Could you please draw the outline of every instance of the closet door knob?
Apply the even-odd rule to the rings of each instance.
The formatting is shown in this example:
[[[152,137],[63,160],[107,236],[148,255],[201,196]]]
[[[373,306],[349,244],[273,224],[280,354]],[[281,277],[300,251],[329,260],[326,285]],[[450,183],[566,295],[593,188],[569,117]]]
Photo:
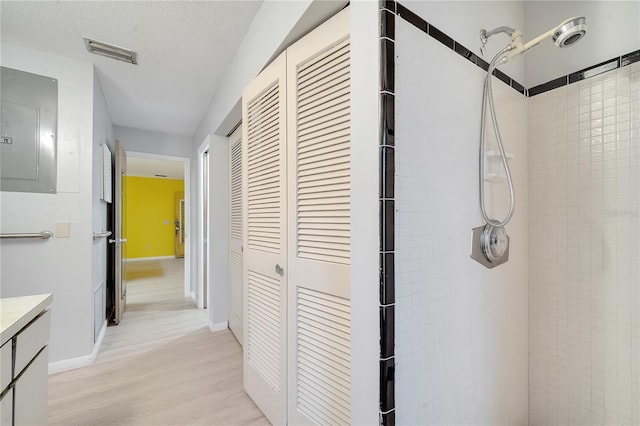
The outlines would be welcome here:
[[[278,275],[283,276],[284,272],[284,269],[278,264],[276,264],[275,269],[275,271]]]

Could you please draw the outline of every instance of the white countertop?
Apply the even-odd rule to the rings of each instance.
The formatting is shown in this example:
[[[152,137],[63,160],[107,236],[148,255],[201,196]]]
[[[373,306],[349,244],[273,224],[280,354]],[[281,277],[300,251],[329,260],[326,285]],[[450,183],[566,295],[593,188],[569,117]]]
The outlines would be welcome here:
[[[0,299],[0,346],[10,339],[20,330],[47,308],[52,303],[52,294],[42,294],[37,295],[9,298],[4,298]]]

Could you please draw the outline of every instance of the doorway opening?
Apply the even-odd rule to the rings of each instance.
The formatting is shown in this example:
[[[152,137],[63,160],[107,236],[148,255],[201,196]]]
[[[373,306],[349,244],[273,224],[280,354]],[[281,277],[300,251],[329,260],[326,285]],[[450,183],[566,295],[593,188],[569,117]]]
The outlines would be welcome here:
[[[199,248],[198,253],[198,275],[196,287],[198,291],[197,300],[198,306],[202,308],[207,308],[207,303],[209,272],[209,222],[210,218],[209,191],[209,144],[207,139],[198,149],[198,184],[199,191],[198,234],[198,243]]]
[[[122,176],[123,199],[121,207],[126,207],[122,214],[122,245],[126,245],[122,275],[123,287],[129,281],[142,280],[164,276],[167,263],[173,265],[171,276],[179,271],[183,297],[192,297],[191,268],[191,230],[193,226],[191,218],[190,197],[191,190],[190,177],[190,159],[186,158],[127,151],[126,156],[126,175]]]

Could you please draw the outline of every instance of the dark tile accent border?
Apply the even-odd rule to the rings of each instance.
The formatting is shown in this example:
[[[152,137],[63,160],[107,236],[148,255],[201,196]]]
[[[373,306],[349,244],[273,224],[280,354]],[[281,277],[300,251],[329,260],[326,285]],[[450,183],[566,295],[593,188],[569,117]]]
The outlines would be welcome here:
[[[428,34],[432,37],[451,49],[455,51],[455,41],[450,37],[432,25],[428,23]]]
[[[395,14],[396,12],[396,1],[394,0],[380,0],[380,9],[386,9],[390,11]]]
[[[621,61],[620,66],[622,67],[638,61],[640,61],[640,49],[625,55],[621,56]]]
[[[380,115],[381,135],[380,146],[395,146],[394,133],[395,102],[394,95],[389,93],[382,93],[380,100]]]
[[[381,223],[380,229],[381,245],[380,250],[383,252],[394,252],[394,213],[395,205],[394,200],[383,199],[385,200],[380,200],[380,215]],[[383,174],[382,178],[388,181],[391,179],[388,175],[390,170],[382,170]]]
[[[492,74],[509,86],[513,85],[512,84],[512,79],[507,75],[501,71],[495,68]]]
[[[389,305],[381,306],[380,309],[381,350],[381,359],[387,359],[395,356],[394,342],[395,334],[395,305]]]
[[[395,410],[385,413],[381,413],[380,416],[380,425],[383,426],[395,426]]]
[[[546,83],[528,89],[529,96],[534,96],[541,93],[561,87],[567,85],[568,78],[565,76],[550,81]]]
[[[381,38],[388,38],[395,41],[395,15],[389,11],[385,9],[380,11],[380,21],[381,25],[380,30],[380,34]]]
[[[608,72],[631,64],[640,60],[640,49],[627,54],[619,56],[561,77],[528,89],[528,96],[532,96],[570,84]]]
[[[417,28],[449,48],[453,50],[459,55],[488,72],[489,64],[470,50],[410,10],[398,2],[397,7],[397,15]],[[501,71],[496,69],[493,74],[506,84],[522,94],[526,94],[524,86],[512,79]]]
[[[395,391],[394,386],[395,376],[394,378],[395,370],[394,359],[380,360],[380,388],[382,393],[381,398],[381,411],[384,413],[394,409],[395,401]]]
[[[528,89],[498,69],[494,70],[493,75],[515,90],[524,95],[529,97],[570,84],[621,67],[640,61],[640,50],[639,50],[605,61],[601,63],[564,76],[536,86]],[[453,50],[458,54],[484,70],[488,72],[489,64],[464,46],[447,35],[398,2],[395,7],[397,11],[398,16],[441,43]]]
[[[395,85],[394,67],[395,49],[395,42],[387,38],[381,38],[381,53],[380,57],[381,63],[380,76],[381,90],[385,92],[394,93]]]
[[[395,302],[395,289],[394,287],[395,277],[394,253],[380,253],[380,306],[389,305],[393,305]]]
[[[380,192],[381,198],[388,199],[394,199],[394,181],[393,177],[395,173],[395,154],[394,147],[384,146],[380,148],[380,169],[387,171],[384,176],[381,176],[380,183]]]
[[[420,30],[428,34],[428,28],[429,24],[423,19],[416,14],[400,4],[397,4],[397,15],[413,25]]]
[[[522,94],[527,96],[527,92],[525,88],[517,82],[514,80],[512,80],[511,86],[516,90]]]
[[[615,58],[615,59],[603,62],[587,68],[583,70],[569,74],[568,76],[568,84],[569,84],[591,77],[620,67],[620,58]]]
[[[379,289],[380,310],[379,327],[380,331],[379,424],[387,426],[395,426],[395,320],[395,269],[394,242],[395,220],[395,104],[395,40],[396,12],[400,6],[395,0],[380,0],[379,24],[380,34],[379,111],[379,197],[380,209],[379,213],[380,227]]]

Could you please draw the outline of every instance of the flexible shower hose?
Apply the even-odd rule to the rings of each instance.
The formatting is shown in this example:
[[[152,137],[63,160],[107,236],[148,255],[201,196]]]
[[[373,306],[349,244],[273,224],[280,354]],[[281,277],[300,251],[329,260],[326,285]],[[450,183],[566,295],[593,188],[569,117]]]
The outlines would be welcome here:
[[[484,82],[483,95],[481,118],[480,141],[479,156],[479,188],[480,208],[482,216],[486,223],[493,225],[495,227],[503,227],[509,222],[513,215],[515,207],[515,193],[511,175],[506,155],[503,146],[501,136],[495,111],[492,89],[492,73],[495,68],[505,60],[504,54],[510,50],[512,46],[508,46],[495,56],[491,62]],[[510,197],[510,205],[508,213],[504,219],[500,221],[490,218],[486,212],[484,188],[485,146],[485,125],[487,105],[489,105],[489,109],[492,120],[497,145],[500,156],[505,172],[508,184]]]

